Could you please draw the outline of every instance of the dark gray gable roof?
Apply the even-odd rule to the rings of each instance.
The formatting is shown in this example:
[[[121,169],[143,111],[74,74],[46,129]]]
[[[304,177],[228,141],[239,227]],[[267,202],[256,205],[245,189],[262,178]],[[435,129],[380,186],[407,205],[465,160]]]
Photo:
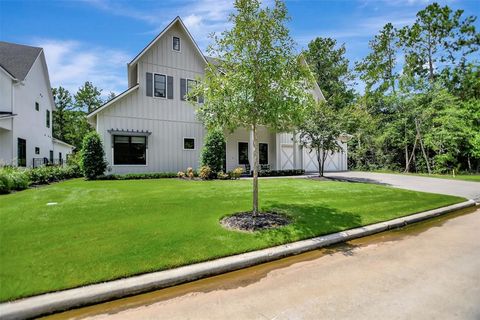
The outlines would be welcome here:
[[[2,67],[15,78],[21,81],[23,81],[31,68],[36,59],[42,50],[42,48],[29,46],[6,42],[0,41],[0,66]]]

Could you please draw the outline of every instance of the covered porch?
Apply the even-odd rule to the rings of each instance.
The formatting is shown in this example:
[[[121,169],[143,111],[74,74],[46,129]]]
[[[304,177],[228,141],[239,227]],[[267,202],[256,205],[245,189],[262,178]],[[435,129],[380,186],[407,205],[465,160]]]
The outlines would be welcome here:
[[[301,148],[293,138],[293,134],[289,133],[280,133],[274,132],[262,126],[258,131],[260,170],[279,170],[302,169]],[[226,133],[226,170],[230,171],[237,167],[243,167],[246,173],[253,169],[253,131],[244,128],[235,130],[233,133]]]

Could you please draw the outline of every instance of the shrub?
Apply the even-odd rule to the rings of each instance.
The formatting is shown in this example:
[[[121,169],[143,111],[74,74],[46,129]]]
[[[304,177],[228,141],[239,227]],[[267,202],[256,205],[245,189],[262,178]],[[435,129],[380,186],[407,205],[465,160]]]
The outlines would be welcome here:
[[[239,179],[243,172],[243,168],[242,167],[238,167],[236,168],[229,173],[231,174],[229,174],[231,178],[237,180],[235,179]]]
[[[303,175],[305,172],[305,170],[301,169],[290,169],[288,170],[265,170],[259,171],[259,176],[263,177],[276,176],[286,176]]]
[[[230,175],[227,173],[223,173],[225,172],[221,171],[217,173],[217,178],[221,180],[226,180],[230,179]]]
[[[217,173],[221,171],[224,165],[225,159],[225,152],[226,144],[224,135],[222,130],[217,129],[211,129],[207,134],[205,138],[205,143],[201,155],[201,165],[210,167],[213,173]]]
[[[177,177],[180,178],[184,178],[185,176],[185,172],[181,171],[180,170],[177,174]]]
[[[107,166],[107,162],[105,160],[105,154],[103,148],[102,142],[100,136],[95,132],[91,132],[84,137],[83,142],[81,153],[81,168],[84,174],[87,179],[94,179],[99,176],[103,175],[106,170]]]
[[[205,166],[205,165],[201,167],[199,171],[199,177],[204,180],[210,179],[212,176],[212,170],[209,166]]]
[[[177,177],[178,173],[177,174],[172,172],[161,172],[159,173],[134,173],[119,175],[120,174],[103,175],[96,178],[99,180],[131,180],[152,179],[169,178],[173,178]]]
[[[0,169],[0,194],[6,194],[13,190],[19,191],[28,188],[30,182],[29,177],[26,170],[20,170],[16,168],[10,167],[5,167]]]
[[[195,173],[192,167],[188,167],[190,168],[187,168],[186,173],[187,177],[191,179],[193,179],[195,175]]]

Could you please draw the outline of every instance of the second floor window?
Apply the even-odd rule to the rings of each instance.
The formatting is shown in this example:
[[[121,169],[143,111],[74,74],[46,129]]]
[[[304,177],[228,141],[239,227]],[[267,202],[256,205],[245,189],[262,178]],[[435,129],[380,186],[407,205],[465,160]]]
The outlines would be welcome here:
[[[50,128],[50,110],[46,110],[46,127],[49,128]]]
[[[173,37],[173,50],[176,51],[181,51],[180,40],[180,38],[178,37]]]
[[[165,98],[166,96],[166,75],[156,74],[154,76],[154,96],[156,97],[160,97]]]

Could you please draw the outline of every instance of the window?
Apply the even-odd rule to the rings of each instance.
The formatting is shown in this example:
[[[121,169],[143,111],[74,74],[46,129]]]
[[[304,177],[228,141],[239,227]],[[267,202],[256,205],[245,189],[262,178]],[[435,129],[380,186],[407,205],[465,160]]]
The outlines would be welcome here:
[[[184,150],[194,150],[195,148],[195,139],[193,138],[184,138],[183,146]]]
[[[173,37],[173,50],[176,51],[180,52],[181,49],[180,44],[180,38],[178,37]]]
[[[50,128],[50,110],[46,110],[46,127],[49,128]]]
[[[266,143],[259,143],[259,164],[264,165],[268,164],[268,144]]]
[[[39,103],[37,102],[35,102],[35,110],[38,111],[39,111]]]
[[[18,166],[25,167],[26,167],[26,140],[24,139],[18,138],[17,141],[17,160]]]
[[[244,142],[239,142],[238,145],[238,150],[239,162],[237,162],[241,165],[247,165],[249,164],[248,153],[248,143]]]
[[[189,93],[194,89],[197,84],[197,80],[187,79],[180,79],[180,88],[181,100],[188,100],[186,99]],[[196,97],[192,97],[194,98],[190,100],[197,101],[203,104],[203,99]]]
[[[53,165],[54,159],[54,154],[53,150],[50,150],[49,153],[49,159],[50,163],[52,163]]]
[[[40,154],[40,148],[39,147],[35,147],[35,154],[38,154],[36,155]]]
[[[61,152],[59,152],[59,164],[62,165],[63,165],[63,157]]]
[[[113,137],[114,143],[114,160],[113,158],[114,165],[146,165],[146,160],[147,138],[144,136],[122,136],[116,135]]]
[[[166,96],[166,75],[156,74],[154,76],[154,96],[156,97],[160,97],[165,98]]]

